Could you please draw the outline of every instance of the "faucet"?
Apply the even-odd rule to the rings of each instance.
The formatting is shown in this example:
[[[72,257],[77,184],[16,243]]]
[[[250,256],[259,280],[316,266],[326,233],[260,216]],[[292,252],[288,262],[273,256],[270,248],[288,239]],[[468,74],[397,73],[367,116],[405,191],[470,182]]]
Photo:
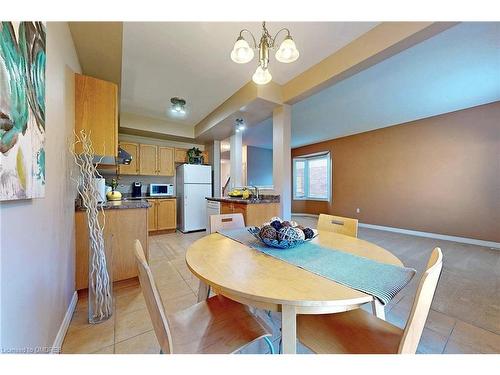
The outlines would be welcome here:
[[[260,199],[259,192],[259,190],[257,186],[253,185],[252,187],[254,188],[255,192],[255,197],[258,201]]]

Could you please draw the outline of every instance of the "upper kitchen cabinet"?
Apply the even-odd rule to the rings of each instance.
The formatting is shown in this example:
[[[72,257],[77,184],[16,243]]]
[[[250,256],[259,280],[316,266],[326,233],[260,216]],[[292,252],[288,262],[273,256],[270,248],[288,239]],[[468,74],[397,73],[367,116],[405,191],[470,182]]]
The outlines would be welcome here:
[[[80,74],[75,74],[75,130],[78,134],[83,128],[90,135],[96,155],[100,156],[111,157],[114,165],[114,159],[118,154],[118,89],[116,84]],[[81,145],[76,145],[76,152],[82,152]]]
[[[174,169],[174,148],[170,147],[163,147],[159,146],[158,149],[158,175],[163,176],[173,176],[175,172]]]
[[[175,163],[186,163],[187,161],[187,149],[183,148],[175,148]]]
[[[203,163],[206,164],[210,164],[209,157],[209,155],[207,151],[203,151],[202,153],[203,159]]]
[[[129,165],[123,164],[119,164],[119,173],[123,175],[138,175],[140,171],[139,170],[139,163],[138,159],[139,153],[139,144],[135,143],[124,142],[120,142],[120,147],[128,153],[130,154],[132,159]]]
[[[158,153],[158,149],[156,145],[141,144],[139,145],[140,155],[139,154],[140,174],[143,175],[158,175],[158,165],[157,161]]]

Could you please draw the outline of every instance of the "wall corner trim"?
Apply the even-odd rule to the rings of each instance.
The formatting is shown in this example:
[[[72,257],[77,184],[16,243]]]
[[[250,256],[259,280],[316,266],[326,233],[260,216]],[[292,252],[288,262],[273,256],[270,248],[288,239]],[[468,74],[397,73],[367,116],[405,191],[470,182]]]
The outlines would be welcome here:
[[[422,237],[432,238],[437,239],[468,244],[480,246],[488,247],[495,250],[500,250],[500,243],[491,241],[481,240],[470,238],[447,235],[439,234],[435,233],[418,231],[406,229],[391,227],[369,224],[359,222],[359,227],[386,231]],[[293,213],[291,214],[297,216],[312,217],[318,217],[319,215],[303,213]]]
[[[62,349],[62,345],[76,307],[78,299],[78,294],[76,290],[73,295],[69,305],[54,341],[51,350],[51,354],[60,354]]]

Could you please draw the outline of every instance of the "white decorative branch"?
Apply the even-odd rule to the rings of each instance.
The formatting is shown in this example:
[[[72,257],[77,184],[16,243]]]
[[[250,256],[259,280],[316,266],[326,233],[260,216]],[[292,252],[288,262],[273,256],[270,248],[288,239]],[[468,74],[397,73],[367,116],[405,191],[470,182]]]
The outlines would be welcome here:
[[[112,283],[108,272],[104,239],[105,215],[103,207],[98,204],[98,192],[93,179],[101,176],[97,170],[102,158],[96,163],[94,163],[95,153],[90,136],[83,129],[78,134],[74,132],[74,141],[70,146],[70,151],[79,170],[79,179],[72,178],[76,185],[81,198],[83,207],[86,209],[90,248],[89,259],[89,321],[92,323],[103,321],[112,316]],[[81,146],[82,151],[78,153],[74,150],[78,144]],[[102,215],[102,225],[99,219],[99,214]]]

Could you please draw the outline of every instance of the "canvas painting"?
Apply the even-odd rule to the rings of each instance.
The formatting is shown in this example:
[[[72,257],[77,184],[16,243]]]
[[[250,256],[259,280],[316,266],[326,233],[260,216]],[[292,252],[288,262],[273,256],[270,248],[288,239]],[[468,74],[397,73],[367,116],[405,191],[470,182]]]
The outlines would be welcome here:
[[[46,54],[46,36],[45,25],[40,22],[0,22],[0,201],[36,198],[43,197],[45,190],[45,78]]]

